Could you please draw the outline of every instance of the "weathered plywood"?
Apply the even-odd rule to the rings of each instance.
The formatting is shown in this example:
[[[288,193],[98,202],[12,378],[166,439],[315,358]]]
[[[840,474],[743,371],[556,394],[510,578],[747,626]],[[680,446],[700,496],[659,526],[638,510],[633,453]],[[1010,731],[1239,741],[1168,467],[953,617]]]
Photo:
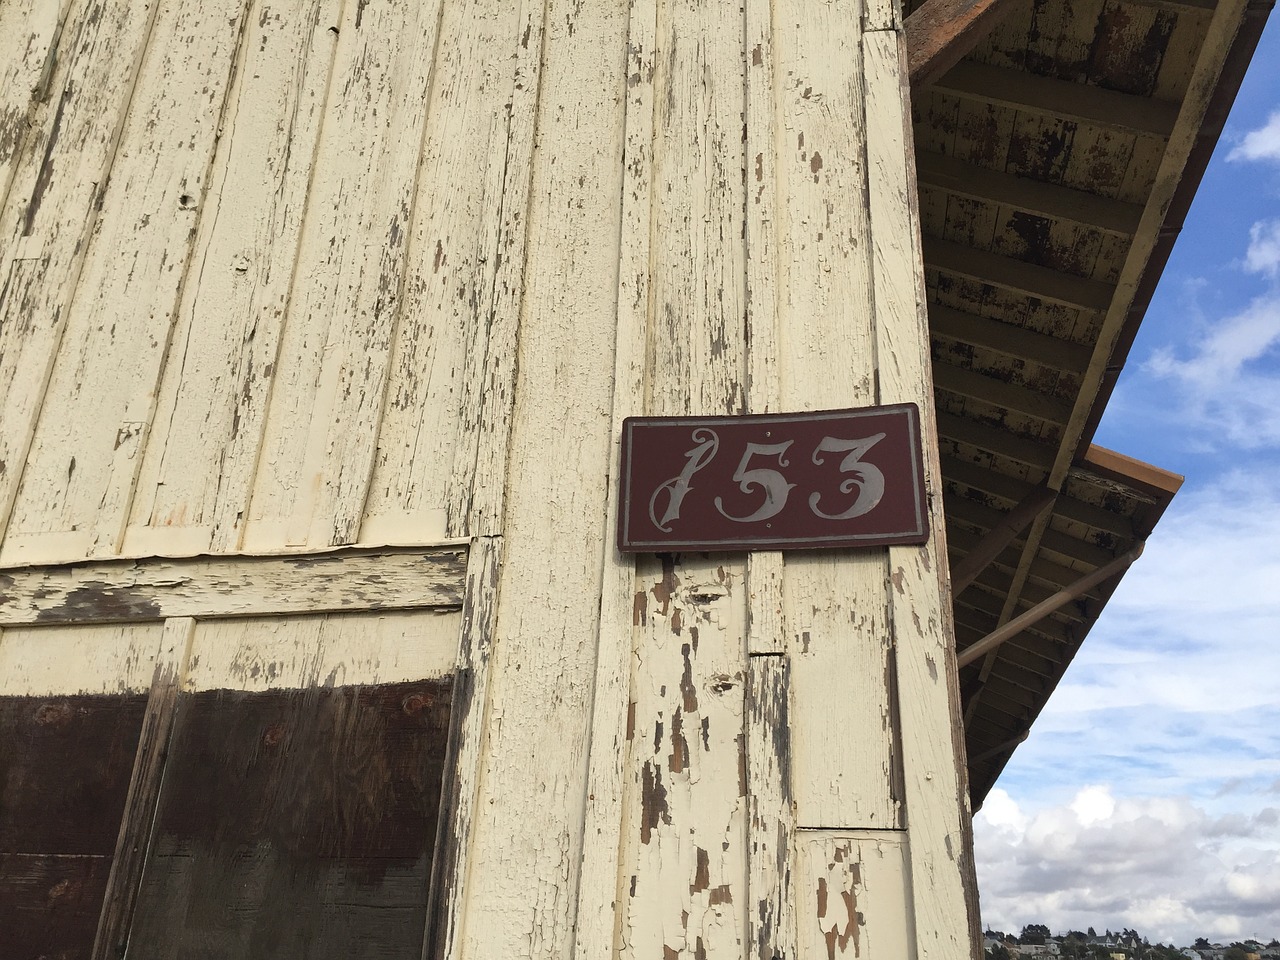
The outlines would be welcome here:
[[[323,136],[312,168],[308,212],[294,274],[288,322],[279,350],[278,370],[283,374],[274,383],[243,544],[250,549],[352,544],[358,536],[379,432],[390,356],[400,317],[421,146],[431,88],[441,2],[399,2],[345,5],[325,107]]]
[[[454,547],[425,552],[346,551],[286,558],[241,557],[182,560],[121,561],[46,568],[26,568],[0,572],[0,624],[40,624],[154,620],[169,617],[193,616],[200,618],[436,607],[458,607],[462,601],[466,552]]]
[[[111,176],[101,202],[100,218],[70,305],[64,346],[55,365],[0,559],[38,561],[74,555],[112,555],[118,550],[154,405],[155,393],[181,288],[188,272],[191,241],[207,187],[207,176],[244,16],[244,0],[159,4]]]
[[[241,45],[242,62],[229,97],[192,256],[200,265],[197,281],[186,284],[134,498],[122,551],[133,555],[235,551],[239,546],[286,314],[337,37],[331,28],[339,22],[340,0],[293,0],[265,7],[249,18]]]
[[[16,169],[18,158],[31,127],[31,114],[35,105],[48,97],[65,3],[52,3],[41,0],[13,0],[0,8],[0,210],[4,207],[9,187]],[[6,263],[4,239],[0,239],[0,267]]]
[[[66,52],[44,83],[50,94],[26,118],[30,128],[14,167],[0,220],[0,383],[7,384],[6,401],[0,408],[0,534],[7,527],[86,252],[96,207],[111,170],[143,47],[159,4],[143,6],[126,0],[110,3],[81,0],[69,10],[60,47]]]
[[[800,943],[799,960],[839,960],[860,957],[914,960],[918,957],[911,939],[912,910],[906,891],[909,887],[905,834],[897,831],[874,832],[803,831],[797,839],[796,887],[796,920]]]
[[[6,626],[0,636],[0,696],[54,696],[124,694],[142,693],[149,689],[162,633],[161,623],[84,626],[79,624],[69,628]]]

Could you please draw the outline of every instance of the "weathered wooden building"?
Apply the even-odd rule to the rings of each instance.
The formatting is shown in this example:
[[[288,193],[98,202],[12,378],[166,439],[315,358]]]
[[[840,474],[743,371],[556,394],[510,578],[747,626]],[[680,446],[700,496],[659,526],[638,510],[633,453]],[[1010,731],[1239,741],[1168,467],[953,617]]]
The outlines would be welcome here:
[[[72,957],[793,958],[966,958],[980,948],[969,820],[1177,487],[1177,478],[1089,443],[1258,36],[1271,0],[931,0],[908,17],[893,0],[669,0],[0,0],[0,915],[0,958]],[[616,545],[619,434],[627,416],[806,411],[918,403],[931,534],[926,543],[836,550],[621,554]]]

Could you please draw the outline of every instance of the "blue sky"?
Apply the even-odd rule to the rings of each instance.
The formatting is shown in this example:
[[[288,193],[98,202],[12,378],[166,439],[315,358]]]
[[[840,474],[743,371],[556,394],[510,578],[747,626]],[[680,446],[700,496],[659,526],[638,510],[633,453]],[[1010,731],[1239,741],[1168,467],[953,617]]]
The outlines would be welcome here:
[[[1097,443],[1185,475],[1186,483],[1047,706],[974,821],[984,924],[1016,933],[1026,923],[1046,923],[1054,930],[1133,927],[1155,940],[1188,945],[1197,935],[1220,941],[1280,937],[1280,25],[1273,14],[1097,437]]]

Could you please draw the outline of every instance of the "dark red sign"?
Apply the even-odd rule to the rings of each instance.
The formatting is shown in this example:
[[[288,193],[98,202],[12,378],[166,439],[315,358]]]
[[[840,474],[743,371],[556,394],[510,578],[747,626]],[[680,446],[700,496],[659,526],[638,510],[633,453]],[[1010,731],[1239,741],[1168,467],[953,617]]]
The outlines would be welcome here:
[[[913,403],[870,408],[793,414],[708,417],[639,417],[623,421],[619,547],[624,552],[791,549],[924,543],[928,536],[918,409]]]

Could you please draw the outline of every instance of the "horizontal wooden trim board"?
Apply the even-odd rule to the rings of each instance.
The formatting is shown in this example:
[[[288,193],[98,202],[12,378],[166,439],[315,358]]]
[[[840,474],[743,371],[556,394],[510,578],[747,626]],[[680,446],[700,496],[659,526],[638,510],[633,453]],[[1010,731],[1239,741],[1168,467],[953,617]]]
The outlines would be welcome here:
[[[140,622],[176,617],[208,618],[461,607],[467,548],[455,546],[388,550],[345,550],[295,556],[198,558],[99,562],[51,567],[28,567],[0,571],[0,626],[66,623]]]
[[[1005,205],[1056,219],[1065,220],[1128,236],[1136,234],[1143,211],[1142,206],[1063,186],[982,167],[942,154],[924,151],[917,154],[917,173],[921,184],[973,199]]]
[[[962,61],[937,82],[937,88],[961,96],[1022,110],[1032,110],[1062,119],[1113,127],[1168,138],[1172,133],[1180,107],[1179,103],[1120,93],[1095,86],[1033,75],[1022,71]]]

